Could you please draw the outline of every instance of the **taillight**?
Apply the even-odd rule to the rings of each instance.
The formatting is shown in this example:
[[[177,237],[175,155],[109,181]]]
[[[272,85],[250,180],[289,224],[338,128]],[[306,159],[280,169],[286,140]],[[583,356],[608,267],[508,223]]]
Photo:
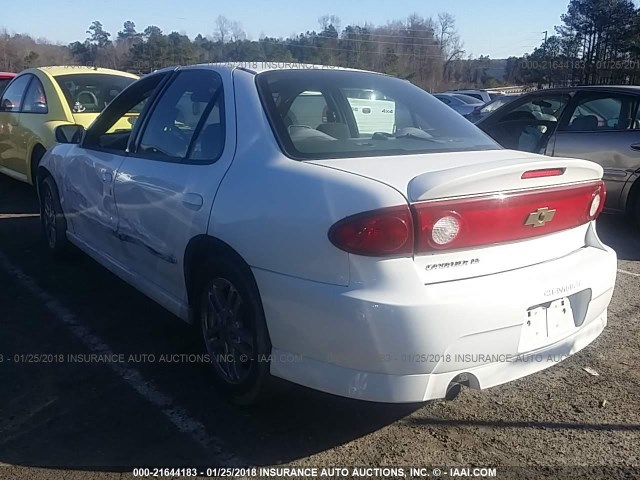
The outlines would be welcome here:
[[[389,257],[394,256],[409,256],[413,254],[414,244],[414,234],[413,219],[409,207],[405,206],[386,208],[362,213],[345,218],[333,225],[329,231],[329,239],[337,247],[347,252],[367,256]]]
[[[340,250],[359,255],[385,257],[404,256],[422,253],[482,246],[527,239],[577,227],[597,218],[604,208],[606,193],[604,182],[600,181],[587,184],[547,188],[530,191],[508,192],[490,195],[420,203],[387,208],[357,214],[340,220],[329,229],[329,239]]]
[[[437,246],[445,246],[456,240],[461,231],[462,223],[460,216],[453,212],[448,212],[450,213],[437,219],[433,225],[429,227],[431,231],[431,239]]]
[[[604,205],[605,189],[603,181],[571,187],[560,187],[524,192],[515,192],[451,200],[419,203],[412,206],[417,222],[415,253],[482,246],[526,239],[576,227],[595,219],[601,212]]]
[[[597,218],[600,214],[603,211],[606,197],[606,188],[604,182],[602,182],[602,187],[593,194],[589,212],[590,219],[593,220]]]

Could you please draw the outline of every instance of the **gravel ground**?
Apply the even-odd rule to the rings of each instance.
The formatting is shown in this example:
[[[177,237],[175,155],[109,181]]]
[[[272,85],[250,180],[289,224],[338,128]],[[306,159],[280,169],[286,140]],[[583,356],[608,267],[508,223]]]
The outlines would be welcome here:
[[[43,249],[35,196],[29,187],[2,177],[0,183],[0,353],[4,360],[0,364],[0,479],[47,478],[83,479],[128,478],[136,466],[205,466],[228,465],[344,467],[365,466],[437,466],[454,479],[453,466],[498,467],[498,478],[518,478],[532,473],[534,466],[561,467],[548,478],[640,478],[640,295],[640,233],[623,218],[603,215],[598,226],[602,238],[618,252],[620,269],[606,331],[589,347],[553,368],[509,384],[482,391],[464,389],[455,400],[412,405],[377,405],[338,398],[294,386],[273,402],[251,410],[235,408],[223,402],[210,385],[204,365],[159,361],[161,355],[198,353],[198,344],[190,328],[81,254],[64,263],[52,261]],[[138,357],[120,367],[107,363],[16,361],[20,354],[87,355],[92,351]],[[598,372],[598,377],[584,371],[585,366]],[[545,471],[538,471],[533,478],[543,478]],[[621,468],[600,470],[598,466]]]

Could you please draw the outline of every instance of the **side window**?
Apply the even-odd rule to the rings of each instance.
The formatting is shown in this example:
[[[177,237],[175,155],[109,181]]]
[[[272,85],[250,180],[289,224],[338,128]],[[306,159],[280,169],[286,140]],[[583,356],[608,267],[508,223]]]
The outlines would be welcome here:
[[[550,96],[537,96],[531,100],[519,106],[512,110],[504,117],[500,120],[522,120],[526,119],[537,120],[542,120],[554,122],[558,122],[562,113],[567,105],[569,100],[569,95],[552,95]]]
[[[629,123],[629,130],[640,130],[640,100],[636,100],[634,108],[630,111],[630,115],[631,119]]]
[[[625,130],[629,128],[631,123],[629,112],[631,102],[626,100],[624,96],[612,95],[600,95],[596,96],[588,96],[580,99],[572,115],[566,130],[573,131],[581,131],[585,132],[592,131]]]
[[[207,126],[209,133],[213,132],[215,123],[215,111],[210,108],[222,95],[222,79],[217,73],[207,70],[186,70],[179,73],[166,90],[151,113],[148,121],[144,128],[137,152],[150,155],[159,159],[178,160],[186,159],[192,143],[195,139],[197,133],[211,117],[211,123]],[[211,145],[209,139],[200,141],[198,155],[205,155],[205,151],[210,149]],[[218,108],[217,114],[221,113]]]
[[[435,97],[439,100],[444,103],[448,105],[451,104],[451,100],[449,98],[445,97]]]
[[[207,164],[215,162],[222,154],[224,149],[226,135],[225,122],[224,102],[223,95],[219,94],[212,104],[207,107],[210,111],[204,122],[191,147],[189,158],[189,163]]]
[[[40,80],[34,76],[32,81],[30,84],[26,93],[22,107],[22,112],[27,113],[48,113],[48,106],[44,88]]]
[[[19,112],[22,106],[25,92],[30,80],[34,76],[30,75],[23,75],[16,78],[8,87],[5,91],[0,102],[0,111],[11,112]]]
[[[115,100],[109,104],[87,132],[82,147],[89,148],[105,149],[110,151],[125,152],[128,146],[131,134],[149,100],[168,73],[164,72],[158,74],[150,75],[134,83],[128,88]]]

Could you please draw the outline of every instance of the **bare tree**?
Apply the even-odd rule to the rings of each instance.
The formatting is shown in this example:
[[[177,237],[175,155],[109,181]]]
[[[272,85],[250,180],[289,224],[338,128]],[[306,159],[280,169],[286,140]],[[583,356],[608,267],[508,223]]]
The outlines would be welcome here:
[[[243,27],[241,23],[237,21],[232,21],[230,25],[230,37],[232,42],[244,40],[248,37],[247,36],[243,29]]]
[[[330,15],[326,14],[318,17],[318,22],[320,26],[322,31],[326,30],[331,26],[333,26],[335,30],[339,32],[341,23],[339,16],[335,15]]]
[[[464,49],[455,25],[455,17],[448,13],[439,13],[436,25],[436,39],[440,46],[440,51],[443,63],[443,80],[448,80],[451,63],[462,58],[465,53]]]
[[[216,20],[216,30],[214,34],[214,38],[224,44],[228,39],[230,33],[231,27],[231,23],[225,16],[219,15]]]

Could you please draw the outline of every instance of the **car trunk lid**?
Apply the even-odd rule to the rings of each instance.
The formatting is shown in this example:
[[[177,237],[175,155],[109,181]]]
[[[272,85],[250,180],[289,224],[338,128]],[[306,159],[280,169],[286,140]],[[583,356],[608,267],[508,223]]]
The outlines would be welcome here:
[[[553,158],[505,150],[491,151],[444,153],[421,155],[324,160],[310,162],[376,180],[397,190],[404,196],[412,211],[415,233],[414,261],[425,284],[491,274],[523,267],[559,258],[585,246],[586,233],[591,219],[589,214],[595,194],[604,196],[601,167],[595,163],[576,159]],[[455,226],[457,221],[458,235],[450,244],[439,244]],[[437,221],[447,217],[443,227]],[[434,240],[435,230],[441,236]]]

